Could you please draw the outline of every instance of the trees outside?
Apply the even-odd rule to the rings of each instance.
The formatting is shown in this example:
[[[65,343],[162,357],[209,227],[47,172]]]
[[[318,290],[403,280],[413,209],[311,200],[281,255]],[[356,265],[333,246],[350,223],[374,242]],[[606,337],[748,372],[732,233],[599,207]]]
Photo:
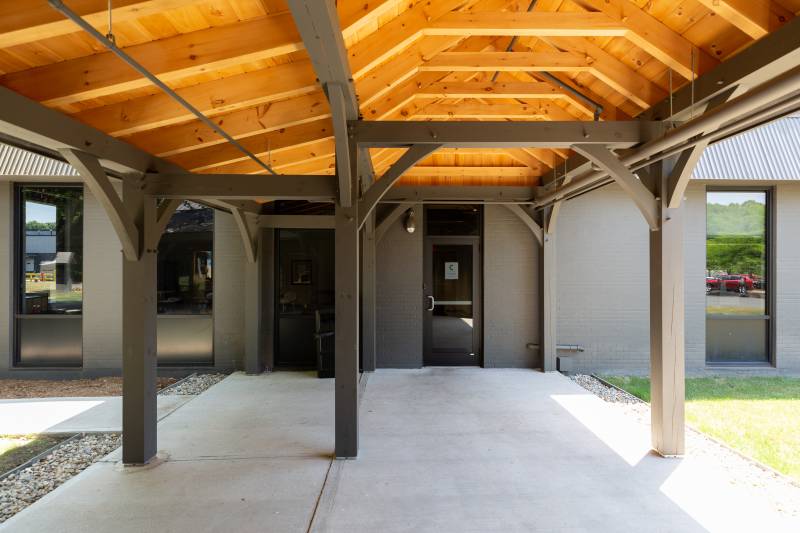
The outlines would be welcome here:
[[[715,203],[707,203],[707,245],[706,268],[710,271],[722,271],[732,274],[751,274],[764,277],[766,244],[765,232],[766,224],[766,207],[764,203],[749,200],[742,203],[719,204]]]

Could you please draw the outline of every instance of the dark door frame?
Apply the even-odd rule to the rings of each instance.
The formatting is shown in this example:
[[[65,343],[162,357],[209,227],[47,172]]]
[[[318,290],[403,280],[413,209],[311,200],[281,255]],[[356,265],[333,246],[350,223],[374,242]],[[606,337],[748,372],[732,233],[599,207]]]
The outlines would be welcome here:
[[[473,285],[472,289],[473,327],[473,350],[477,355],[477,361],[473,364],[483,368],[482,331],[482,286],[483,278],[481,236],[424,236],[423,286],[423,366],[474,366],[464,362],[454,363],[445,363],[435,358],[432,352],[432,312],[428,310],[429,301],[428,297],[433,291],[433,260],[432,253],[434,245],[471,245],[473,262],[472,271]]]

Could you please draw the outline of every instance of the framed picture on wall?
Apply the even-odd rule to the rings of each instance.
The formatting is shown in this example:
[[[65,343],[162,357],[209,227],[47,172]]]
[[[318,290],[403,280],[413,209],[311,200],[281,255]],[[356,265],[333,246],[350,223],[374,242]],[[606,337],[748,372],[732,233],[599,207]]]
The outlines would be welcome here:
[[[292,260],[291,268],[292,278],[291,284],[295,285],[312,285],[312,260]]]

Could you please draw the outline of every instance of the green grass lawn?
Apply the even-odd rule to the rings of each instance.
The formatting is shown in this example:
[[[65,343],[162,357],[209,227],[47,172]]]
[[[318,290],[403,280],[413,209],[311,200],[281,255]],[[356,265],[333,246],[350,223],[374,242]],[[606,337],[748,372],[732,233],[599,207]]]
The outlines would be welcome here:
[[[800,481],[800,379],[763,377],[741,378],[714,377],[710,378],[686,378],[686,421],[696,428],[722,441],[741,452],[787,475]],[[634,377],[603,376],[604,379],[646,401],[650,401],[650,383],[648,378]]]
[[[18,435],[14,436],[0,435],[0,474],[4,473],[24,463],[35,456],[69,437],[62,435]]]

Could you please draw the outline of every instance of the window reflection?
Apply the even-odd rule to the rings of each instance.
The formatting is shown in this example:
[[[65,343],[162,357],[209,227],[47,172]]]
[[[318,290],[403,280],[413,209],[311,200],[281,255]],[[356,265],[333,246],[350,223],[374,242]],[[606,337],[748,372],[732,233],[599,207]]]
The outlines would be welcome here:
[[[753,192],[709,192],[707,204],[707,259],[706,276],[707,313],[727,315],[766,315],[766,191]]]
[[[19,189],[20,198],[22,231],[21,254],[22,264],[20,270],[24,278],[24,296],[20,302],[20,313],[26,315],[49,314],[66,314],[79,315],[82,311],[83,219],[83,193],[80,187],[58,187],[24,186]]]
[[[707,196],[707,225],[706,274],[707,352],[709,361],[720,362],[747,362],[767,360],[768,279],[767,258],[767,216],[768,204],[766,191],[708,191]]]
[[[213,210],[187,201],[182,203],[173,215],[159,243],[158,260],[158,312],[162,314],[210,314],[212,310],[213,296]]]

